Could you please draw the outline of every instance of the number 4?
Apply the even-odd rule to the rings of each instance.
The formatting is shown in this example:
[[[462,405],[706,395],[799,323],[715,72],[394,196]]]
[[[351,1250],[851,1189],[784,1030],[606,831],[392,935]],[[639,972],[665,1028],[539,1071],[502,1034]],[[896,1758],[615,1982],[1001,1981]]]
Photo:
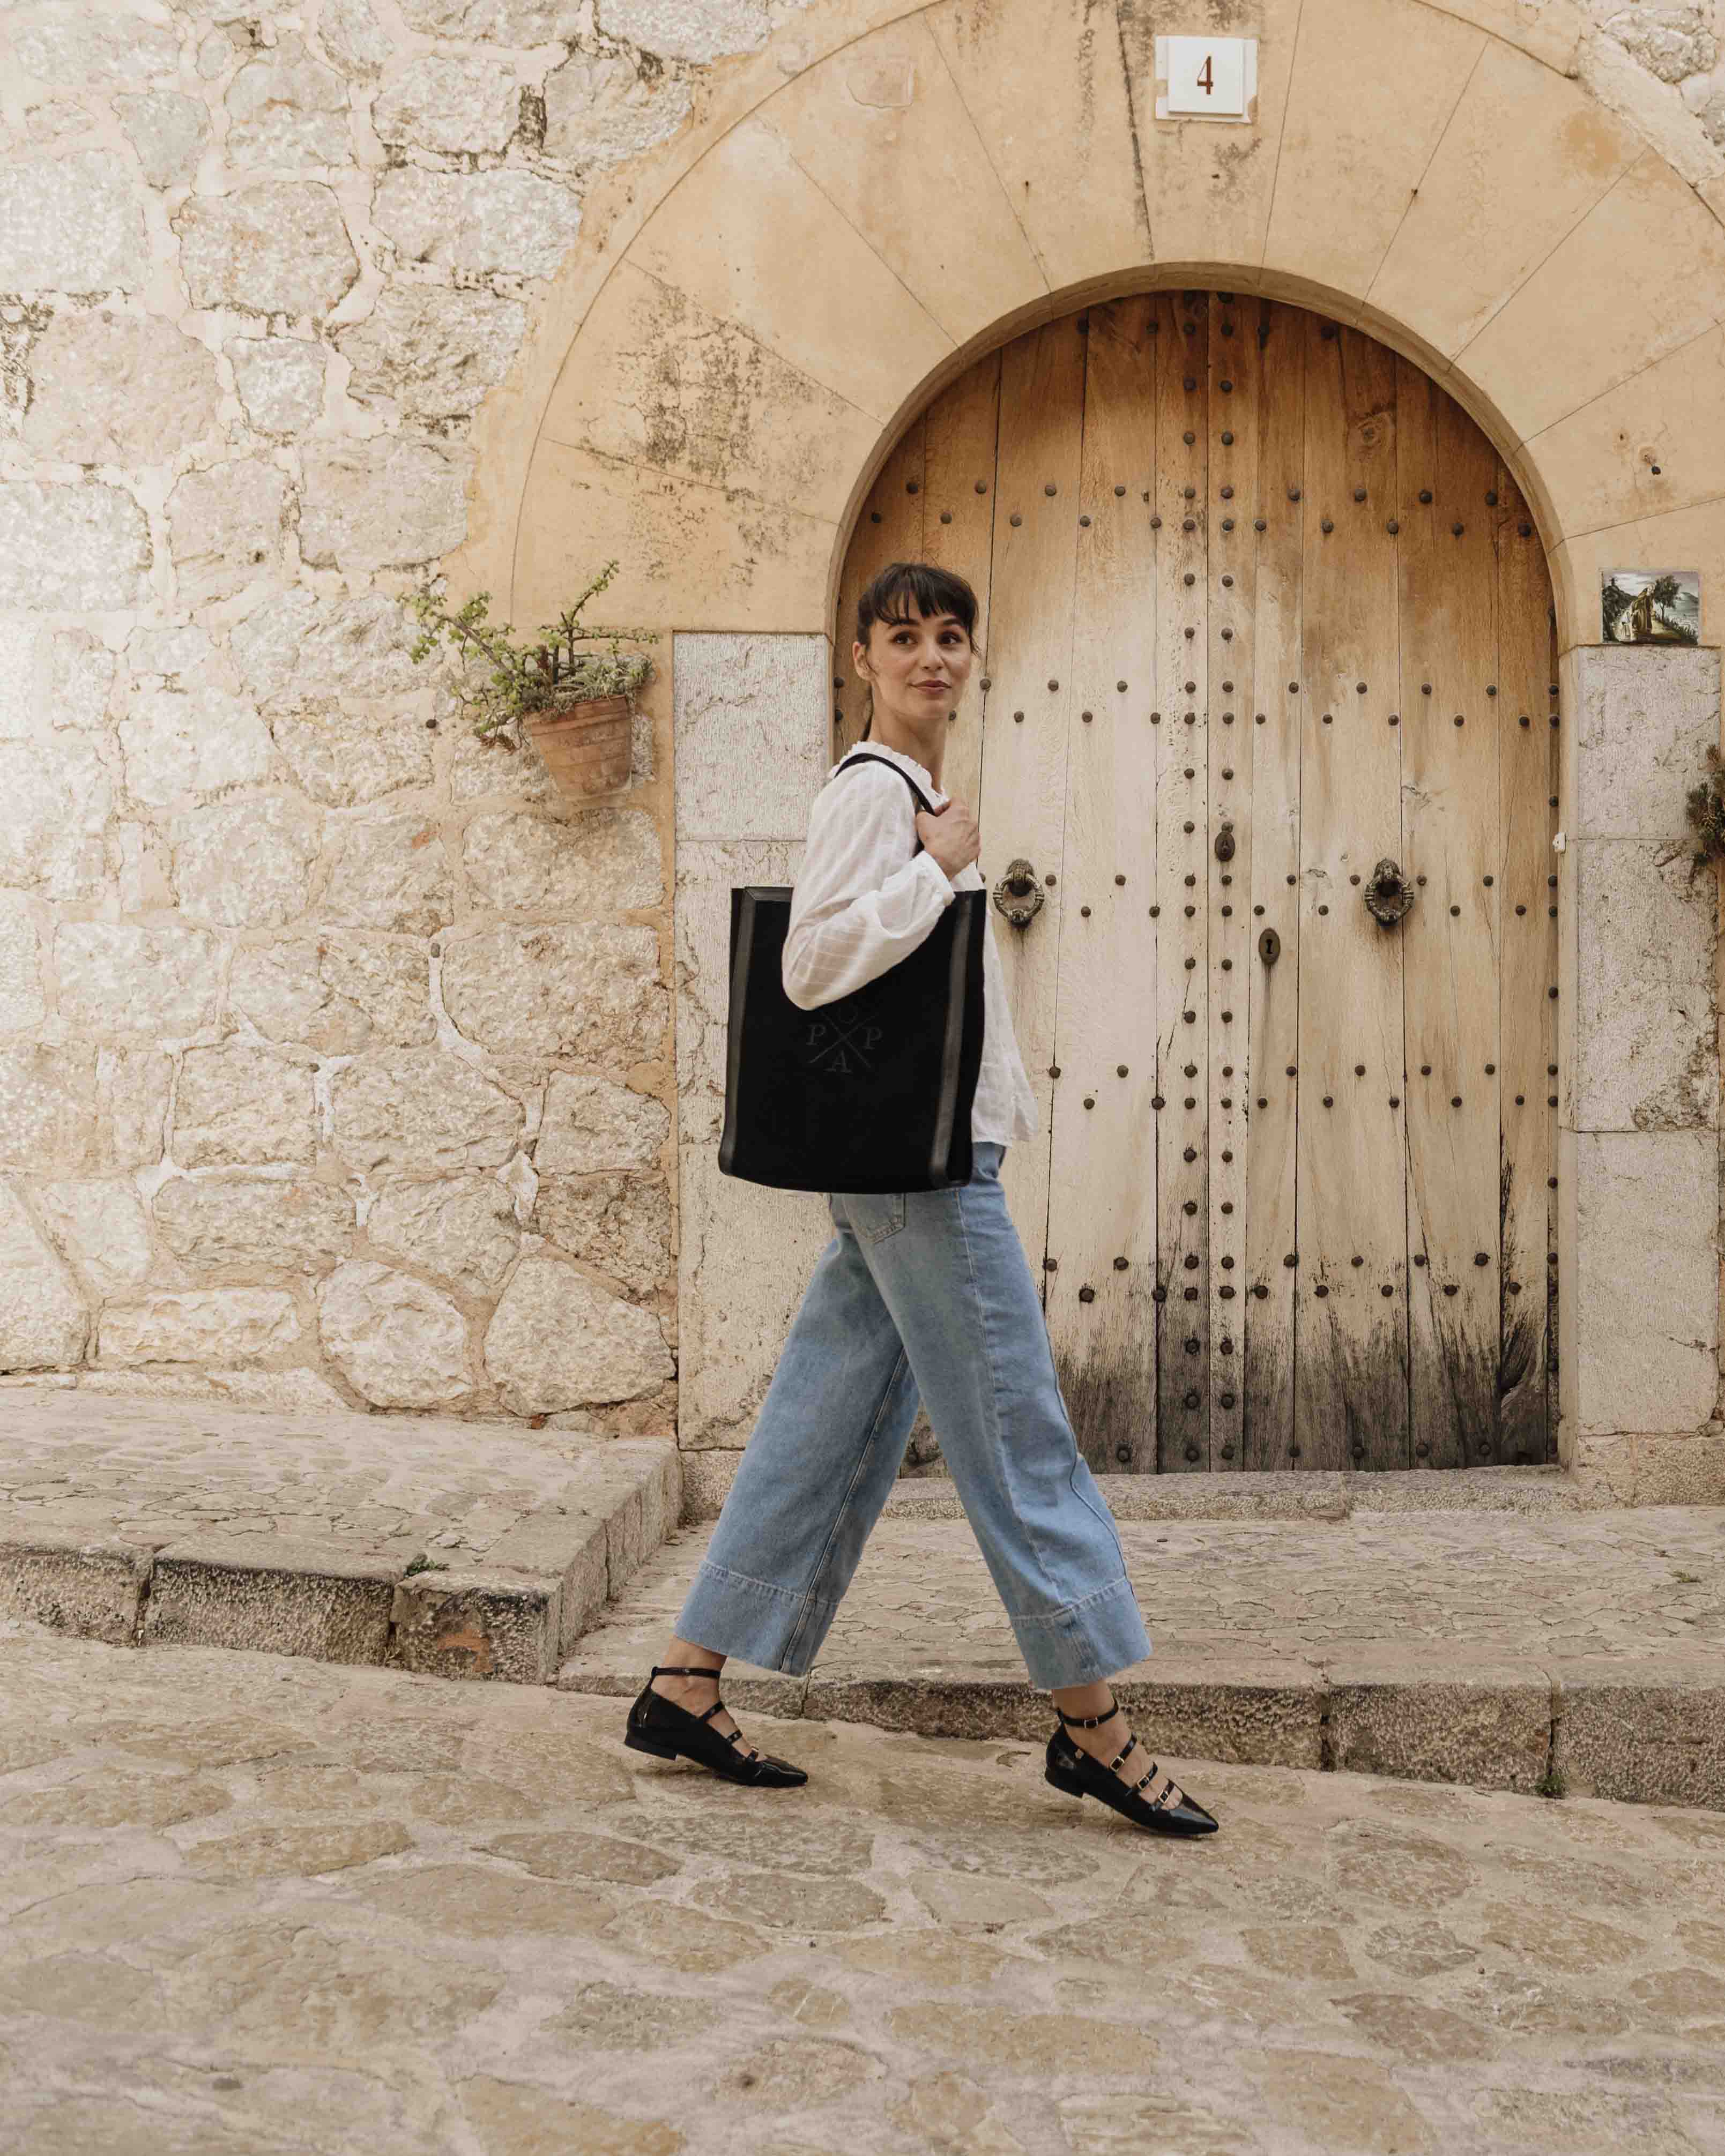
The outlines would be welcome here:
[[[1213,91],[1212,57],[1207,54],[1202,66],[1196,78],[1196,86],[1202,88],[1208,95]]]

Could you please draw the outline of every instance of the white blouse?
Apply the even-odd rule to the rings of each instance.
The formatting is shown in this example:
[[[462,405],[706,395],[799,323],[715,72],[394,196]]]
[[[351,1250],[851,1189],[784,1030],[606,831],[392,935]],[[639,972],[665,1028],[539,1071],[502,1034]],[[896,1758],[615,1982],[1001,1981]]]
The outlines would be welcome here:
[[[908,772],[937,808],[948,798],[920,762],[869,739],[834,765],[811,807],[803,860],[794,880],[781,975],[787,996],[799,1009],[815,1009],[857,990],[912,952],[925,940],[957,891],[985,888],[978,865],[969,862],[951,880],[926,848],[917,852],[916,800],[901,780],[880,766],[836,776],[860,750],[888,758]],[[1040,1112],[1018,1049],[990,915],[984,911],[983,1052],[972,1113],[972,1142],[991,1140],[1007,1145],[1036,1135]]]

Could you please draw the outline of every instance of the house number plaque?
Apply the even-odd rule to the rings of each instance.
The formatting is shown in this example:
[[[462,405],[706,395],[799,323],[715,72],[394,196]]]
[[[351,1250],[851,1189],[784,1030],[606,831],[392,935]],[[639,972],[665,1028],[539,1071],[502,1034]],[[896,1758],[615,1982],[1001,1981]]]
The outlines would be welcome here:
[[[1159,119],[1204,118],[1239,123],[1255,120],[1257,39],[1225,37],[1158,36],[1155,40],[1155,116]]]

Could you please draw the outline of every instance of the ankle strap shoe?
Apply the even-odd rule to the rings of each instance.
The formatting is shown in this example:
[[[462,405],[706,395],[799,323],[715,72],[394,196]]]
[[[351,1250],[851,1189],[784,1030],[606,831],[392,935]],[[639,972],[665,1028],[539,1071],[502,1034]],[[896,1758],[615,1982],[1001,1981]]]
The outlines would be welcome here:
[[[1147,1800],[1140,1793],[1158,1777],[1158,1762],[1153,1759],[1145,1773],[1134,1784],[1123,1782],[1117,1770],[1140,1746],[1134,1733],[1112,1761],[1105,1764],[1075,1743],[1063,1726],[1051,1735],[1047,1748],[1045,1780],[1071,1796],[1092,1795],[1139,1827],[1163,1835],[1191,1835],[1217,1832],[1219,1822],[1164,1775],[1164,1785],[1156,1798]],[[1061,1724],[1095,1728],[1120,1710],[1112,1703],[1106,1713],[1090,1717],[1071,1717],[1055,1707]]]
[[[729,1781],[757,1788],[788,1788],[807,1784],[807,1772],[777,1757],[757,1753],[752,1758],[738,1748],[745,1743],[739,1730],[726,1735],[710,1727],[711,1718],[724,1707],[721,1698],[698,1716],[652,1690],[651,1677],[663,1673],[717,1678],[714,1670],[677,1666],[654,1666],[647,1684],[629,1708],[624,1741],[625,1747],[661,1758],[688,1758]]]

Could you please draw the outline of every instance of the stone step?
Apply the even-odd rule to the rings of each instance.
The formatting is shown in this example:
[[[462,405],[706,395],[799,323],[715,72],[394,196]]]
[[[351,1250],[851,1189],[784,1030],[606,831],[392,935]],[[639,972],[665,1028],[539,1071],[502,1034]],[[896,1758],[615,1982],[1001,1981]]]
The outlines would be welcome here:
[[[1579,1512],[1611,1507],[1612,1494],[1598,1479],[1585,1482],[1553,1463],[1452,1471],[1194,1472],[1102,1475],[1097,1478],[1117,1519],[1342,1519],[1358,1512]],[[742,1455],[737,1452],[693,1451],[683,1454],[685,1522],[716,1519]],[[901,1477],[888,1496],[886,1517],[962,1518],[963,1511],[949,1476],[913,1475]]]
[[[0,1612],[119,1645],[223,1646],[391,1666],[454,1677],[547,1683],[608,1598],[622,1594],[677,1522],[682,1499],[679,1455],[671,1440],[579,1438],[519,1424],[393,1414],[258,1413],[199,1402],[123,1401],[57,1390],[8,1388],[0,1396]]]
[[[1121,1539],[1153,1642],[1153,1656],[1116,1680],[1117,1692],[1151,1753],[1212,1761],[1354,1771],[1530,1793],[1563,1784],[1571,1794],[1725,1808],[1725,1507],[1548,1509],[1357,1510],[1337,1520],[1120,1520]],[[887,1512],[877,1525],[829,1635],[804,1676],[727,1663],[724,1697],[737,1711],[865,1722],[937,1737],[1039,1738],[1055,1726],[1046,1695],[1032,1689],[982,1557],[964,1521]],[[632,1697],[659,1656],[711,1531],[691,1523],[673,1535],[583,1637],[555,1680],[570,1691]]]

